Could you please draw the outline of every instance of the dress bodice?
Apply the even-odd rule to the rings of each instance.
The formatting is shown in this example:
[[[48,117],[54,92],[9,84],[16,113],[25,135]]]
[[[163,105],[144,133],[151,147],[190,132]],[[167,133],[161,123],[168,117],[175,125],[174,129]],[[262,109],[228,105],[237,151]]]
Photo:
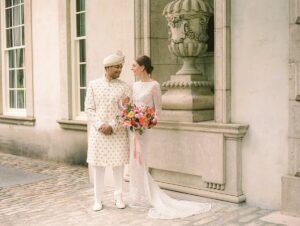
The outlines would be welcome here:
[[[157,115],[161,112],[162,107],[161,100],[161,93],[160,86],[158,82],[153,80],[154,81],[144,82],[138,81],[133,84],[133,102],[136,106],[140,106],[144,105],[152,107],[155,110]]]

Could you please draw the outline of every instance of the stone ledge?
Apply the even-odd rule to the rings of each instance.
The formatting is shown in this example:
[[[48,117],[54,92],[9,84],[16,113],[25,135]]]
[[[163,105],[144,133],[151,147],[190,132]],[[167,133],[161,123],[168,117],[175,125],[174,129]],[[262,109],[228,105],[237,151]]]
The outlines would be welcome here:
[[[0,115],[0,123],[7,124],[17,125],[28,126],[34,126],[35,124],[36,119],[32,117],[26,117],[14,116]]]
[[[157,182],[161,188],[173,191],[194,195],[220,200],[226,201],[234,203],[241,203],[245,201],[246,199],[245,195],[244,194],[237,196],[227,194],[223,193],[214,192],[193,188],[177,185],[161,182]]]
[[[72,120],[67,120],[61,119],[63,120],[58,120],[57,122],[60,126],[63,129],[70,130],[87,131],[87,123],[86,121]]]
[[[246,133],[248,129],[249,125],[245,124],[226,124],[218,123],[214,121],[208,121],[195,123],[189,122],[181,122],[159,121],[156,128],[159,129],[179,130],[192,131],[208,132],[217,133],[223,133],[228,136],[234,136],[243,137]]]

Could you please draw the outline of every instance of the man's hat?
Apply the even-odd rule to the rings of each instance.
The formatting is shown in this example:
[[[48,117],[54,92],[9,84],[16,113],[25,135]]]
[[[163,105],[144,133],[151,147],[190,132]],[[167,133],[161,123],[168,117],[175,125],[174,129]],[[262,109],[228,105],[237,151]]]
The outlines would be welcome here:
[[[109,55],[108,56],[104,58],[103,63],[104,66],[107,67],[117,65],[123,64],[125,60],[125,57],[121,51],[117,51],[116,53]]]

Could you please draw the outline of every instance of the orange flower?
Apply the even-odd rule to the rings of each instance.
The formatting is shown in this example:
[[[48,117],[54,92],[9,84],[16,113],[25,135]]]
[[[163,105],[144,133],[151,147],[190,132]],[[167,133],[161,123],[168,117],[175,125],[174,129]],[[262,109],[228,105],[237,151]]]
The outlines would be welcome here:
[[[153,108],[150,108],[150,107],[146,109],[147,114],[152,115],[154,114],[154,112]]]
[[[140,117],[139,119],[139,123],[143,126],[147,127],[149,123],[147,118],[145,117]]]

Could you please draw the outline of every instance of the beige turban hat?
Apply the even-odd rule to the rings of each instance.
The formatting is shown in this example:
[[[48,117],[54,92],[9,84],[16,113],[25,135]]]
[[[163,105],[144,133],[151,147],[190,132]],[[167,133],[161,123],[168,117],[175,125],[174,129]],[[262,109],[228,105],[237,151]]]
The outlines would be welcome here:
[[[103,63],[104,67],[107,67],[117,65],[123,64],[125,60],[125,57],[121,51],[117,51],[116,53],[109,55],[108,56],[104,58]]]

